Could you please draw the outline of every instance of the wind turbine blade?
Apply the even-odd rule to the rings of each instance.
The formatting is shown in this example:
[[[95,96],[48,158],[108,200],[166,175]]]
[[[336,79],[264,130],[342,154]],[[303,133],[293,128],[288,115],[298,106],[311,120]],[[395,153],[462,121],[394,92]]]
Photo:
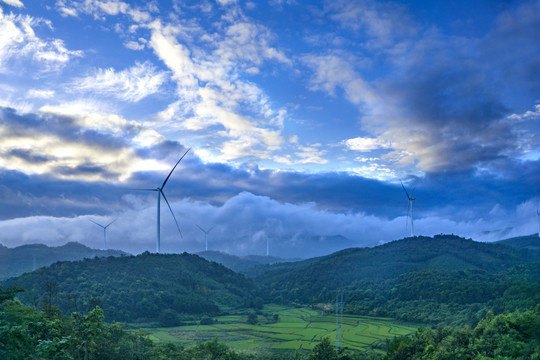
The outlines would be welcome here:
[[[167,204],[173,217],[180,235],[183,240],[183,236],[180,229],[179,225],[171,207],[163,191],[160,191],[160,192]]]
[[[110,223],[105,226],[105,228],[106,228],[116,221],[118,219],[114,219],[114,220],[110,222]]]
[[[187,149],[187,150],[177,162],[170,172],[169,174],[163,183],[161,187],[161,189],[163,189],[167,182],[170,177],[177,166],[180,162],[186,155],[190,150],[190,148]]]
[[[216,226],[212,226],[208,231],[207,233],[210,233],[215,227]]]
[[[158,190],[154,188],[155,189],[150,189],[146,188],[144,189],[129,189],[127,190],[138,191],[158,191]]]
[[[202,232],[206,234],[207,232],[197,224],[195,224]]]
[[[400,181],[401,184],[403,189],[405,192],[408,199],[410,199],[409,193],[407,191],[404,186],[402,182]]]
[[[95,224],[103,228],[105,228],[103,225],[96,222],[90,219],[88,220]]]

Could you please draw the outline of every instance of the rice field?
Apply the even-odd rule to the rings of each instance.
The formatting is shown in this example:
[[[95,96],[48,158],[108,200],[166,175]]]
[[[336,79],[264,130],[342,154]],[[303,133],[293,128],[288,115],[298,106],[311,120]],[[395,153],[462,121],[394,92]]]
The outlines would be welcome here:
[[[253,325],[247,324],[247,314],[221,316],[216,318],[217,323],[210,325],[196,325],[167,328],[147,328],[151,339],[158,341],[179,343],[184,346],[189,347],[201,342],[209,341],[215,338],[237,350],[283,352],[281,351],[310,350],[324,337],[328,337],[334,343],[336,335],[336,320],[334,315],[322,315],[314,310],[306,308],[296,308],[274,305],[264,306],[262,313],[272,315],[279,314],[279,321],[273,324],[264,316],[258,315],[259,324]],[[343,348],[358,350],[365,350],[380,342],[393,337],[406,335],[416,331],[417,327],[397,323],[388,318],[378,318],[343,314]]]

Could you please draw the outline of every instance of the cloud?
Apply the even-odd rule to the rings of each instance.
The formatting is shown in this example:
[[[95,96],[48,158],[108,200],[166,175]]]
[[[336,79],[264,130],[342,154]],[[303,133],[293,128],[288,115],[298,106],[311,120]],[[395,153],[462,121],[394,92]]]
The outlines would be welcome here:
[[[3,0],[1,1],[11,6],[18,7],[24,7],[24,4],[19,0]]]
[[[31,89],[26,93],[29,98],[33,98],[50,99],[54,97],[56,91],[52,90],[51,90]]]
[[[355,64],[359,61],[348,54],[342,53],[322,55],[311,54],[303,56],[302,60],[313,72],[310,82],[310,88],[315,91],[322,90],[334,96],[338,87],[343,89],[345,97],[352,103],[361,106],[375,104],[378,100],[378,96],[371,85],[366,81],[362,77],[355,69]]]
[[[2,8],[0,8],[0,31],[3,35],[0,39],[0,73],[5,73],[15,71],[19,71],[30,63],[39,65],[38,72],[59,71],[68,63],[71,58],[82,56],[82,52],[77,50],[68,50],[61,39],[57,39],[43,40],[36,35],[34,28],[41,26],[51,27],[50,23],[42,19],[26,16],[10,14],[4,14]]]
[[[181,125],[183,129],[194,131],[216,128],[214,134],[222,138],[221,154],[217,159],[225,161],[251,156],[262,158],[269,158],[271,152],[279,149],[284,140],[281,134],[284,110],[274,110],[268,98],[259,87],[252,83],[238,79],[234,69],[217,61],[210,61],[202,57],[195,57],[188,47],[178,41],[174,35],[179,33],[180,28],[172,26],[164,26],[159,20],[151,24],[152,33],[149,45],[173,73],[173,78],[177,83],[179,100],[173,104],[165,111],[160,114],[160,119],[167,121],[173,126]],[[178,125],[179,117],[183,118]],[[198,53],[202,49],[196,49]]]
[[[372,161],[378,160],[376,159],[366,159],[362,158],[357,160],[358,161],[366,162],[367,161],[372,162],[368,165],[359,167],[355,167],[347,169],[347,171],[360,176],[368,178],[382,180],[389,180],[397,178],[396,172],[390,168]]]
[[[48,174],[59,178],[92,181],[106,180],[114,181],[128,178],[137,168],[160,169],[162,165],[154,160],[149,160],[139,157],[130,140],[139,143],[144,142],[143,137],[154,135],[145,131],[117,116],[104,116],[93,113],[85,115],[79,112],[77,116],[71,116],[66,113],[55,113],[53,108],[45,109],[40,113],[20,114],[10,108],[0,108],[0,168],[23,171],[29,174]]]
[[[121,100],[131,102],[137,102],[146,97],[158,92],[161,86],[167,79],[167,73],[162,71],[157,71],[156,67],[147,61],[143,63],[137,63],[131,68],[120,71],[116,71],[112,68],[106,69],[98,69],[93,73],[83,78],[75,79],[70,86],[79,91],[87,91],[106,96],[113,96]]]
[[[449,173],[488,168],[494,170],[503,159],[518,161],[523,155],[523,145],[530,137],[526,133],[537,132],[538,125],[517,123],[511,119],[530,110],[538,98],[539,84],[530,80],[538,77],[537,63],[540,59],[540,47],[533,34],[540,32],[540,6],[538,2],[528,2],[510,7],[500,15],[490,30],[482,37],[470,38],[446,35],[437,28],[422,29],[408,16],[405,21],[395,21],[389,29],[390,33],[381,32],[385,24],[404,11],[405,7],[380,5],[367,1],[360,4],[340,2],[328,5],[326,9],[338,23],[355,31],[364,30],[373,43],[383,44],[386,50],[379,55],[388,61],[384,76],[368,81],[372,68],[366,68],[362,58],[352,56],[346,52],[333,50],[326,55],[306,54],[302,59],[312,72],[309,81],[310,89],[338,97],[342,94],[351,103],[357,106],[361,116],[358,141],[344,140],[344,144],[351,150],[369,152],[384,149],[388,152],[381,159],[387,167],[401,167],[404,172]],[[397,30],[400,26],[405,26],[411,30]]]
[[[419,30],[419,27],[411,17],[406,6],[395,2],[365,1],[356,1],[352,2],[344,0],[327,1],[325,5],[325,10],[329,17],[343,26],[356,32],[362,31],[367,35],[366,46],[372,48],[379,48],[393,46],[397,41],[414,37]]]
[[[316,256],[345,247],[372,246],[389,241],[399,239],[408,235],[407,218],[402,216],[391,219],[359,213],[335,213],[322,210],[309,203],[301,204],[281,203],[266,197],[243,192],[219,206],[186,200],[170,202],[179,221],[184,237],[180,238],[169,211],[163,209],[161,218],[162,230],[162,252],[204,251],[204,237],[196,225],[214,228],[208,237],[209,248],[240,255],[253,254],[265,255],[268,240],[271,255],[286,257]],[[102,231],[89,220],[106,223],[116,218],[116,222],[107,229],[109,247],[137,253],[155,249],[155,219],[156,215],[155,200],[153,196],[142,202],[131,199],[131,206],[108,216],[89,215],[66,218],[39,216],[0,221],[0,230],[3,234],[2,243],[9,246],[39,242],[51,245],[60,245],[68,241],[78,241],[95,248],[102,248]],[[534,217],[525,217],[534,207],[530,200],[511,210],[499,209],[486,217],[473,220],[452,220],[435,215],[418,218],[415,222],[416,233],[430,236],[441,233],[452,233],[483,241],[491,241],[535,231],[537,227]],[[516,226],[510,230],[505,227],[508,217],[515,221]],[[499,229],[487,233],[485,229]],[[347,239],[339,239],[340,235]]]
[[[296,163],[305,164],[309,163],[324,164],[328,162],[328,160],[321,157],[328,151],[319,149],[320,143],[310,147],[299,146],[299,151],[294,154],[301,160],[296,161]]]
[[[391,144],[388,142],[381,139],[361,137],[356,138],[348,139],[344,141],[345,146],[351,150],[363,152],[369,152],[373,150],[380,149],[386,149],[391,148]]]
[[[273,60],[290,65],[291,62],[282,51],[270,46],[273,39],[273,34],[266,28],[260,25],[247,22],[235,22],[227,27],[222,39],[215,41],[219,45],[213,54],[222,60],[220,61],[224,64],[244,67],[253,71],[253,66],[260,66],[266,60]]]

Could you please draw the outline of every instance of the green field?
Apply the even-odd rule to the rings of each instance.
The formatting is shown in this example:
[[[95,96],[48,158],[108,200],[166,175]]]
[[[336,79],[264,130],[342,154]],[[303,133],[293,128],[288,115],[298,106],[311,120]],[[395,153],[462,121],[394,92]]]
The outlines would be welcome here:
[[[247,316],[243,314],[217,317],[217,323],[212,325],[198,325],[167,328],[146,328],[154,341],[174,342],[179,343],[187,347],[216,338],[220,341],[238,350],[277,351],[283,351],[300,349],[311,350],[322,338],[328,336],[333,343],[336,335],[336,321],[334,315],[320,315],[317,311],[306,308],[295,308],[273,305],[268,305],[263,308],[262,314],[279,314],[279,321],[275,323],[268,322],[265,316],[259,315],[259,325],[250,325],[246,323]],[[398,324],[391,319],[349,315],[343,314],[343,343],[345,348],[357,350],[365,350],[371,346],[395,336],[407,335],[415,331],[417,327]]]

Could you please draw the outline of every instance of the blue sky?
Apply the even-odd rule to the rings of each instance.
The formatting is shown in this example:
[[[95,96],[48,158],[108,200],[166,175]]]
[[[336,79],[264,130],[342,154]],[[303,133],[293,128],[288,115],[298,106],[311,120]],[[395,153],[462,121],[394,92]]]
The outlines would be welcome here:
[[[72,240],[99,247],[101,230],[90,221],[118,220],[108,229],[111,246],[133,252],[155,249],[156,196],[129,189],[158,187],[186,148],[192,148],[164,189],[185,236],[180,239],[167,208],[162,208],[162,250],[170,252],[204,250],[204,235],[194,224],[215,228],[209,236],[210,248],[240,254],[265,253],[267,239],[275,255],[300,255],[312,247],[323,253],[347,246],[369,246],[407,236],[407,201],[399,181],[415,191],[415,229],[418,234],[454,233],[486,242],[539,231],[536,210],[540,192],[540,1],[459,1],[448,3],[421,1],[166,1],[48,1],[0,0],[0,242],[8,246],[37,242],[55,245]]]

